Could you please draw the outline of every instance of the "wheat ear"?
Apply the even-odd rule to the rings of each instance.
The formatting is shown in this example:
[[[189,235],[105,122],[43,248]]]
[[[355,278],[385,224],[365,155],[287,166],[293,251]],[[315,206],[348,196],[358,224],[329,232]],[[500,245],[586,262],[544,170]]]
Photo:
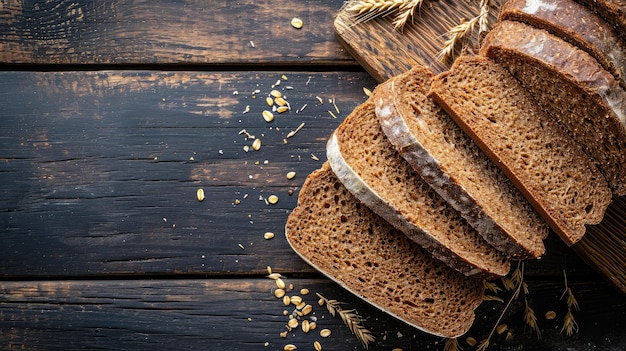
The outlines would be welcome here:
[[[341,307],[341,303],[336,300],[330,300],[318,293],[316,294],[320,299],[320,305],[326,305],[327,309],[332,316],[336,316],[338,314],[344,323],[362,344],[365,349],[367,349],[370,343],[375,341],[375,339],[371,332],[368,330],[361,324],[362,320],[361,318],[354,309],[349,310],[345,310]]]

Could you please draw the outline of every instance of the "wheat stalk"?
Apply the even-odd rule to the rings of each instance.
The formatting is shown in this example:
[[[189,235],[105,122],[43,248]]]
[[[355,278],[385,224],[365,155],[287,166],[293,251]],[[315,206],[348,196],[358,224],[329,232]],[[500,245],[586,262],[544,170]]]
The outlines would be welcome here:
[[[563,325],[560,332],[563,333],[564,330],[568,337],[572,335],[576,332],[578,332],[579,328],[577,323],[572,312],[572,308],[578,311],[580,310],[577,300],[575,298],[571,289],[568,285],[566,272],[563,270],[564,276],[565,290],[559,299],[563,299],[564,296],[567,295],[567,301],[566,299],[567,308],[567,312],[564,318]]]
[[[469,34],[475,31],[477,24],[478,26],[478,36],[488,29],[488,18],[491,6],[490,0],[481,0],[480,5],[480,11],[478,15],[468,21],[464,21],[451,29],[446,35],[448,38],[444,43],[444,47],[436,56],[446,62],[450,61],[454,55],[455,50],[458,45],[466,40]]]
[[[401,30],[404,26],[415,14],[415,10],[420,7],[424,0],[357,0],[347,5],[347,11],[354,13],[357,17],[357,23],[362,23],[378,17],[384,17],[392,14],[396,14],[392,22],[396,30]]]
[[[408,21],[409,18],[414,18],[414,14],[415,10],[420,8],[424,0],[408,0],[404,5],[400,7],[398,15],[393,19],[394,29],[401,30]]]
[[[461,350],[461,349],[458,343],[458,339],[456,338],[446,338],[446,342],[445,340],[443,351],[457,351]]]
[[[341,307],[341,303],[336,300],[330,300],[318,293],[316,294],[320,299],[321,303],[326,305],[327,309],[332,316],[336,316],[338,314],[344,323],[362,344],[365,349],[367,349],[370,343],[375,341],[375,338],[369,330],[368,330],[361,324],[362,320],[361,318],[354,309],[349,310],[345,310]]]
[[[525,305],[524,314],[524,320],[527,325],[531,328],[531,330],[535,331],[539,340],[541,340],[541,335],[540,330],[537,323],[537,319],[534,310],[530,307],[526,298],[524,298]]]

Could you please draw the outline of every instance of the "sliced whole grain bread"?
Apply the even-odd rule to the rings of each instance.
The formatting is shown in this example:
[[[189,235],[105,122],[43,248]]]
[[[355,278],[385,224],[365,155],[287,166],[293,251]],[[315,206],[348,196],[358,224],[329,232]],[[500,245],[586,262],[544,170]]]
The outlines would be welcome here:
[[[585,233],[587,224],[596,224],[600,222],[611,199],[611,193],[605,180],[589,159],[558,123],[543,113],[537,106],[535,101],[508,71],[490,59],[480,56],[462,56],[455,61],[451,70],[436,76],[431,87],[431,95],[518,187],[566,244],[571,245],[580,240]]]
[[[427,95],[432,81],[433,73],[424,67],[416,66],[411,70],[383,83],[375,90],[372,98],[376,106],[376,114],[387,138],[414,169],[429,185],[467,220],[492,246],[513,257],[523,259],[538,258],[546,251],[542,241],[548,234],[548,227],[515,186],[446,113]]]
[[[511,267],[508,257],[491,246],[442,198],[427,184],[397,152],[382,131],[376,116],[374,102],[370,99],[353,110],[332,135],[327,145],[327,154],[330,165],[334,172],[347,189],[372,210],[445,263],[464,274],[491,277],[506,275]]]
[[[622,0],[576,0],[590,8],[595,12],[596,12],[614,27],[620,34],[623,39],[626,40],[626,1]]]
[[[531,94],[546,113],[561,123],[591,158],[607,180],[615,196],[626,195],[626,92],[619,85],[612,75],[603,68],[595,59],[585,52],[546,31],[519,22],[509,21],[502,21],[497,23],[484,39],[480,50],[481,54],[494,60],[506,68]]]
[[[585,51],[595,58],[605,69],[615,76],[622,88],[626,88],[626,76],[624,71],[626,67],[626,44],[609,24],[587,7],[572,0],[509,0],[500,7],[499,20],[509,20],[523,22],[532,26],[546,30]]]
[[[423,331],[442,337],[455,337],[464,334],[473,323],[475,309],[482,301],[484,288],[482,280],[460,274],[433,257],[362,204],[344,187],[325,162],[321,169],[315,171],[308,176],[299,194],[298,205],[289,216],[286,226],[286,237],[293,250],[312,266],[357,296],[376,307]]]

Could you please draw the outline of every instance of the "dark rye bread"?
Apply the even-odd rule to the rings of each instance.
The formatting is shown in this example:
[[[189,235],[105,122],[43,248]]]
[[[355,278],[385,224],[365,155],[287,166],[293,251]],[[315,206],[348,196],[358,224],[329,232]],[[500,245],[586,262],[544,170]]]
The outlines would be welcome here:
[[[546,113],[561,123],[591,158],[607,180],[615,196],[626,195],[626,93],[617,82],[595,59],[585,52],[547,32],[519,22],[502,21],[497,23],[483,41],[480,53],[503,65],[531,94]]]
[[[626,40],[626,0],[576,0],[591,8],[610,23],[620,34],[623,39]]]
[[[581,239],[585,232],[587,224],[596,224],[600,222],[611,199],[611,193],[605,180],[589,159],[559,124],[541,111],[534,100],[506,69],[487,58],[479,56],[462,56],[455,61],[451,70],[436,76],[431,87],[431,95],[509,177],[526,196],[548,223],[567,245],[572,245]]]
[[[443,199],[427,184],[397,152],[385,136],[376,117],[374,102],[370,99],[353,110],[353,111],[330,137],[327,146],[327,156],[331,167],[338,178],[352,194],[371,209],[443,262],[466,275],[478,275],[490,278],[507,274],[510,268],[509,259],[490,245]]]
[[[386,137],[422,178],[472,225],[492,246],[513,257],[522,259],[539,258],[545,250],[542,240],[548,235],[548,226],[537,214],[530,204],[510,181],[447,114],[428,96],[433,75],[432,71],[417,65],[411,70],[381,84],[374,92],[373,99],[376,106],[376,113]]]
[[[360,298],[382,310],[425,332],[443,337],[455,337],[465,334],[474,321],[474,309],[483,301],[484,281],[460,274],[433,257],[362,204],[345,188],[332,172],[327,162],[320,170],[315,171],[306,178],[299,195],[298,205],[289,216],[286,226],[286,237],[293,250],[312,266]]]
[[[622,88],[626,88],[626,78],[624,70],[626,69],[626,44],[606,21],[586,7],[572,0],[509,0],[502,5],[500,9],[499,20],[510,20],[522,22],[545,30],[565,40],[590,54],[608,71],[614,75]]]

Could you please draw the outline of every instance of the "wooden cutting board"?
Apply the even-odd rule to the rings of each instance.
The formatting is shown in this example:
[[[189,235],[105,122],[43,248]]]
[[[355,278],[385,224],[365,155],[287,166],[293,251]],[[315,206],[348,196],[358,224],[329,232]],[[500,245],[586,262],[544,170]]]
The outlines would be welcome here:
[[[334,26],[336,36],[345,48],[379,83],[389,78],[409,70],[414,64],[428,67],[437,74],[448,69],[450,64],[442,61],[438,56],[447,38],[446,33],[463,20],[467,20],[477,16],[479,9],[478,1],[455,1],[443,0],[425,2],[412,24],[408,23],[401,32],[393,28],[392,17],[377,18],[364,22],[359,20],[346,9],[349,4],[345,5],[336,16]],[[626,196],[615,200],[608,209],[604,221],[599,225],[589,227],[582,241],[573,246],[574,251],[585,261],[621,292],[626,295]],[[492,25],[496,22],[499,9],[498,4],[493,4],[488,24]],[[479,37],[474,34],[466,44],[469,49],[478,47]],[[463,48],[459,47],[456,49],[457,56]]]

